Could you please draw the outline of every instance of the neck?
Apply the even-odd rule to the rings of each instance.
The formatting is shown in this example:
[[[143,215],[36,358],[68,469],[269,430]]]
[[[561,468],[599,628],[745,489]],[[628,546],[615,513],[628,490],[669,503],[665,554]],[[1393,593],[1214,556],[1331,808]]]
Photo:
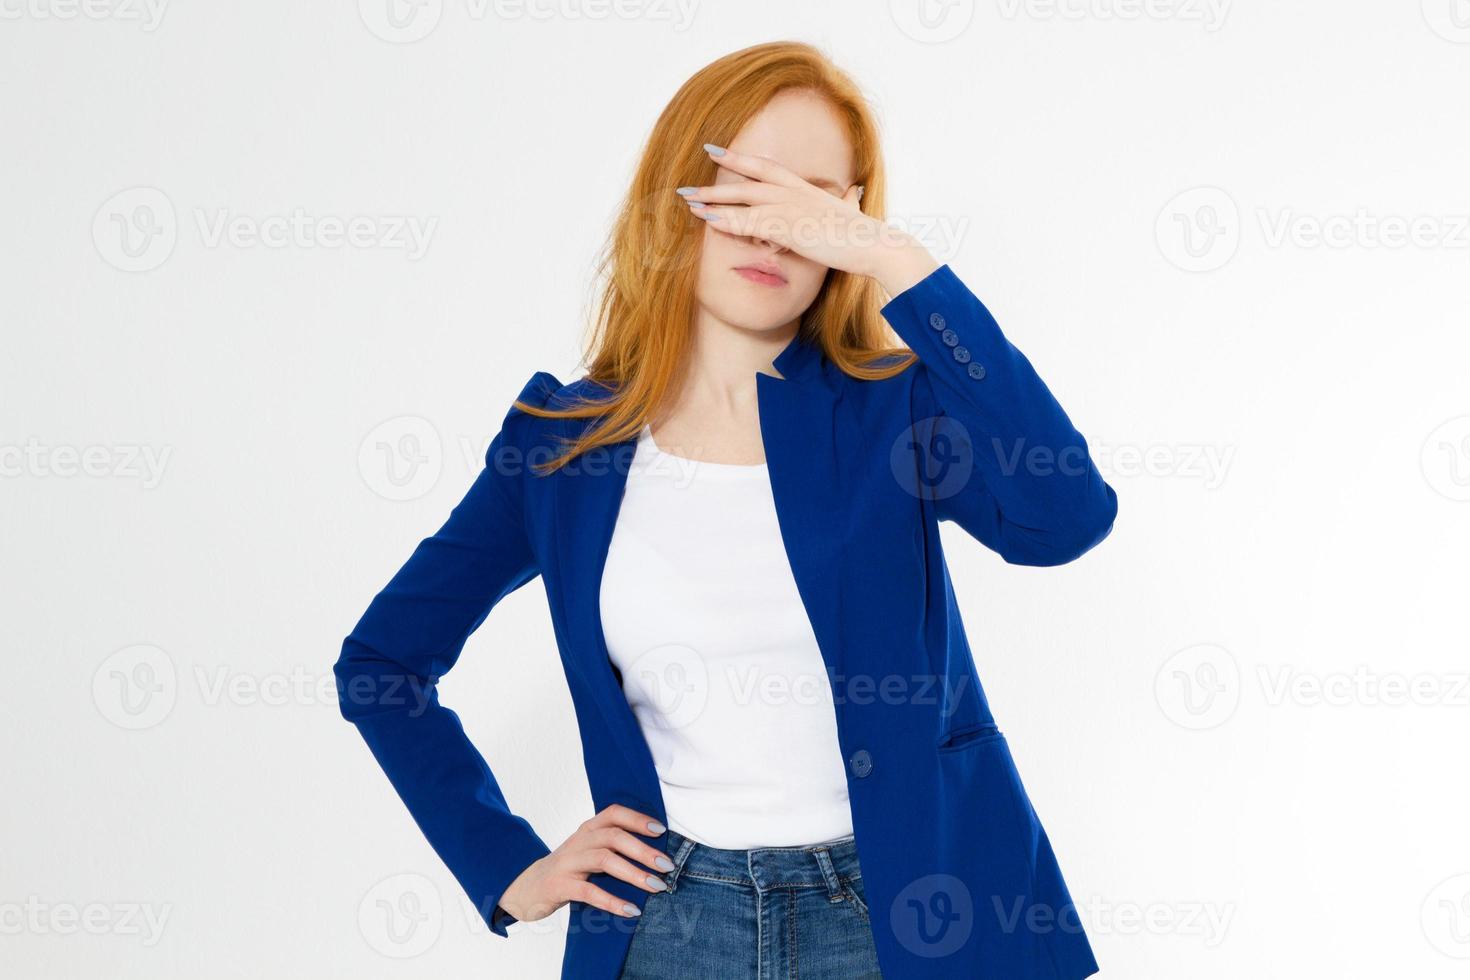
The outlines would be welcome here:
[[[772,365],[775,358],[787,347],[799,329],[799,318],[777,329],[759,331],[748,330],[724,322],[701,308],[694,316],[691,350],[677,401],[682,406],[736,413],[754,406],[756,398],[756,373],[779,376]]]

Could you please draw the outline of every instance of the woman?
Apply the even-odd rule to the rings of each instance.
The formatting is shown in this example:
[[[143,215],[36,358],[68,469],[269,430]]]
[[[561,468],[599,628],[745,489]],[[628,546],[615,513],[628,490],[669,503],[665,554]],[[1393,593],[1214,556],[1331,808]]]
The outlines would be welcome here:
[[[607,282],[585,377],[568,385],[538,372],[511,408],[468,495],[371,603],[336,663],[342,703],[430,841],[499,936],[512,920],[536,920],[571,905],[563,976],[582,978],[890,977],[1081,978],[1097,970],[1055,859],[979,684],[940,547],[939,520],[951,520],[1013,564],[1056,565],[1077,558],[1110,532],[1117,504],[1077,432],[1040,379],[957,275],[911,238],[882,226],[883,174],[872,117],[853,82],[810,46],[776,42],[736,52],[699,71],[676,94],[654,128],[606,253]],[[553,850],[516,814],[433,686],[498,599],[541,575],[580,728],[595,815]]]

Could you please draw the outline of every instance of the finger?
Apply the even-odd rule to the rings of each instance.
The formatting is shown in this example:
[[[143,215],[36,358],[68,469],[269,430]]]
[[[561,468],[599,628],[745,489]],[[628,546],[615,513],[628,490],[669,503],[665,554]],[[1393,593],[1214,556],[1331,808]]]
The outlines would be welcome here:
[[[774,244],[783,248],[793,248],[793,228],[786,222],[763,207],[730,205],[692,208],[694,214],[705,219],[715,231]]]
[[[732,150],[714,147],[719,153],[713,152],[710,144],[705,144],[706,150],[712,160],[721,167],[758,181],[762,181],[787,187],[807,187],[814,186],[781,164],[768,158],[747,154],[738,153]]]
[[[578,879],[568,886],[568,899],[581,902],[622,917],[633,918],[641,914],[638,907],[609,893],[585,880]]]
[[[723,206],[707,206],[700,204],[691,204],[690,209],[692,214],[708,222],[717,230],[730,234],[748,237],[755,237],[752,207],[735,205]]]
[[[863,187],[859,185],[855,184],[849,187],[842,197],[844,202],[856,208],[860,209],[860,204],[863,194]]]
[[[650,868],[665,872],[673,870],[672,862],[665,853],[620,828],[614,827],[605,827],[592,832],[586,840],[587,845],[594,848],[602,848],[619,853]]]
[[[679,193],[689,203],[759,204],[764,203],[773,203],[787,196],[787,191],[779,186],[756,181],[742,180],[696,187],[678,188]]]
[[[664,825],[649,815],[619,804],[612,804],[598,812],[595,816],[584,823],[583,828],[597,828],[609,826],[616,826],[632,832],[652,836],[661,836],[666,830]]]
[[[646,869],[635,865],[610,848],[602,847],[581,851],[572,869],[584,874],[601,873],[610,875],[650,893],[665,891],[666,885],[662,878]]]

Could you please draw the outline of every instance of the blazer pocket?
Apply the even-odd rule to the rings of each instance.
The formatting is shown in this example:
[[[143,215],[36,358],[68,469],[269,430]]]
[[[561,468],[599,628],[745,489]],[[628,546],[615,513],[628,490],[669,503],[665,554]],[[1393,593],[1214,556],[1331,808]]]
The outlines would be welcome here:
[[[1004,737],[994,722],[989,723],[967,724],[950,730],[941,737],[938,743],[938,751],[943,752],[963,751],[999,740]]]

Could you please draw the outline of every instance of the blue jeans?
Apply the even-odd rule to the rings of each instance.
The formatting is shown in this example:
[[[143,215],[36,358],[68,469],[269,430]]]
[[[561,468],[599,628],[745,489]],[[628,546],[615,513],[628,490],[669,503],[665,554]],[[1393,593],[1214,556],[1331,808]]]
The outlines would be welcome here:
[[[621,976],[624,980],[762,980],[800,976],[804,980],[851,980],[880,977],[853,837],[808,847],[732,850],[709,848],[670,830],[668,851],[676,868],[663,876],[668,889],[649,896],[634,933]]]

